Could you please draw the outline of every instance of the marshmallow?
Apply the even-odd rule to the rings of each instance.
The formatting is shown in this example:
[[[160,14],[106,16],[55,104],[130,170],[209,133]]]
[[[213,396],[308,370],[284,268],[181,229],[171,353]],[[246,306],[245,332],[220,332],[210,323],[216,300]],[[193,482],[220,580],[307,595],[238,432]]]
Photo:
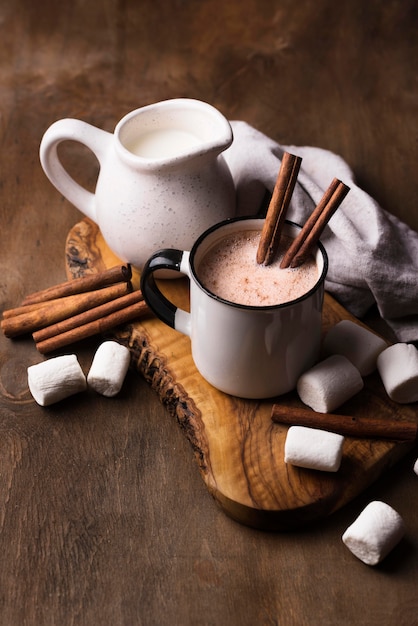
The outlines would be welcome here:
[[[416,475],[417,474],[418,476],[418,458],[415,462],[413,469]]]
[[[404,523],[401,517],[395,510],[385,503],[380,501],[374,501],[369,503],[350,527],[348,527],[342,537],[342,541],[355,556],[368,565],[375,565],[385,558],[389,552],[393,549],[403,536],[405,532],[405,528]]]
[[[364,385],[361,375],[357,369],[346,357],[339,355],[333,355],[318,363],[310,369],[303,373],[298,380],[296,388],[300,398],[303,402],[317,412],[325,413],[331,412],[361,390]]]
[[[377,357],[388,345],[386,341],[369,330],[349,320],[342,320],[329,330],[323,343],[323,350],[326,355],[339,354],[346,357],[359,371],[362,376],[366,376],[372,373],[376,368]]]
[[[29,390],[37,403],[42,406],[47,406],[86,389],[86,379],[75,354],[59,356],[31,366],[27,368]]]
[[[398,343],[387,348],[378,356],[377,363],[378,370],[387,393],[392,400],[399,403],[410,403],[418,401],[418,351],[412,344]]]
[[[87,378],[87,382],[89,386],[102,395],[109,397],[115,396],[120,391],[130,364],[130,352],[128,348],[114,341],[106,341],[100,345],[96,352],[89,372]]]
[[[305,468],[331,472],[335,472],[339,469],[341,462],[344,437],[338,434],[318,429],[301,426],[291,426],[288,430],[285,443],[285,462],[301,467]]]

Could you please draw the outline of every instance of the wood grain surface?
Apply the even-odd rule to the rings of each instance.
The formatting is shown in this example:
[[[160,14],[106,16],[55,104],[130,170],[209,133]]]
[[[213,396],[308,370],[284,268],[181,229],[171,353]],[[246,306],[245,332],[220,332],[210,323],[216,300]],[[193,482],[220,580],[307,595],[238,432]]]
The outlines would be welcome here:
[[[284,447],[288,426],[272,423],[271,416],[273,401],[285,406],[303,406],[295,391],[270,401],[245,400],[222,393],[206,382],[195,367],[191,354],[189,338],[167,326],[151,314],[140,321],[116,329],[111,336],[131,350],[133,366],[142,374],[177,421],[192,446],[200,473],[209,491],[225,512],[237,521],[264,530],[279,530],[294,529],[330,514],[345,504],[367,487],[414,446],[415,442],[398,442],[379,439],[345,437],[341,469],[337,473],[321,472],[300,468],[284,463]],[[84,276],[121,263],[109,249],[96,224],[86,218],[71,228],[66,244],[67,272],[69,279]],[[365,388],[342,407],[342,414],[355,417],[418,422],[418,408],[416,404],[400,405],[389,400],[377,372],[364,378]],[[173,302],[188,310],[188,286],[186,278],[160,281],[162,291]],[[323,316],[323,334],[339,320],[348,319],[357,322],[330,295],[326,293]],[[138,289],[139,275],[134,271],[134,285]]]
[[[29,336],[10,341],[0,333],[0,624],[7,626],[224,626],[353,626],[414,626],[417,622],[418,538],[418,480],[412,469],[417,455],[416,447],[364,491],[334,513],[295,531],[266,533],[235,522],[215,505],[195,462],[193,448],[150,384],[135,369],[128,373],[120,396],[109,400],[89,391],[47,408],[37,407],[27,387],[27,367],[43,359]],[[111,132],[120,118],[133,109],[164,99],[187,95],[212,103],[230,120],[244,120],[283,145],[326,147],[345,158],[360,185],[388,211],[418,231],[417,143],[416,139],[418,23],[416,0],[229,0],[112,0],[66,1],[0,0],[0,308],[16,307],[28,293],[65,281],[67,260],[63,257],[68,233],[83,216],[48,183],[39,162],[39,146],[43,133],[57,119],[74,116]],[[373,498],[387,502],[403,516],[407,530],[405,538],[377,569],[363,565],[342,544],[341,535]],[[60,157],[78,181],[94,191],[98,165],[89,152],[70,142],[60,148]],[[71,347],[87,374],[100,338],[95,338]],[[366,321],[391,336],[372,308]]]

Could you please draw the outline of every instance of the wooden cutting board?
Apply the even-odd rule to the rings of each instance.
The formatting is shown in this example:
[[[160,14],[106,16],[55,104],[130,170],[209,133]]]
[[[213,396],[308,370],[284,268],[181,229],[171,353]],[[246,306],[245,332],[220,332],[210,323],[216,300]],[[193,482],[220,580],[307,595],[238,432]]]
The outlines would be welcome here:
[[[142,374],[179,425],[191,444],[199,471],[209,491],[225,513],[241,523],[265,530],[282,530],[295,528],[331,514],[356,496],[411,449],[416,444],[374,439],[345,438],[342,463],[338,473],[328,473],[299,468],[284,463],[284,446],[287,427],[271,422],[272,401],[249,401],[230,396],[218,391],[206,382],[197,371],[192,360],[189,339],[151,316],[139,322],[115,330],[114,337],[131,350],[133,366]],[[102,270],[120,263],[106,245],[97,226],[86,217],[72,228],[66,242],[66,264],[68,276],[74,278]],[[374,417],[418,421],[418,405],[397,405],[388,398],[377,373],[365,378],[365,387],[358,395],[339,409],[339,413],[365,418]],[[160,281],[166,294],[182,308],[188,308],[188,285],[186,279]],[[354,319],[330,296],[326,293],[323,320],[323,332],[342,319]],[[276,400],[286,406],[302,404],[293,392]],[[134,284],[139,287],[139,275],[134,272]]]

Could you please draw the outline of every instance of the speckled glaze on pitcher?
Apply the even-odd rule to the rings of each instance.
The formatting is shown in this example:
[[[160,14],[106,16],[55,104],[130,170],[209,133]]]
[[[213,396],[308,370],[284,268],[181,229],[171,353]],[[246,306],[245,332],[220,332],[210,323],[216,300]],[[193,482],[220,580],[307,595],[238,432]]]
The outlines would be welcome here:
[[[148,257],[158,249],[169,247],[189,249],[198,236],[209,227],[235,214],[235,191],[232,177],[221,153],[231,145],[233,139],[231,126],[224,116],[212,106],[201,101],[180,98],[161,102],[138,109],[126,115],[117,125],[113,134],[76,119],[63,119],[52,124],[43,136],[40,148],[40,159],[44,172],[55,187],[75,206],[98,225],[107,244],[120,259],[141,269]],[[77,141],[88,147],[98,159],[100,167],[95,193],[91,193],[76,182],[68,173],[60,162],[57,152],[58,145],[65,140]]]

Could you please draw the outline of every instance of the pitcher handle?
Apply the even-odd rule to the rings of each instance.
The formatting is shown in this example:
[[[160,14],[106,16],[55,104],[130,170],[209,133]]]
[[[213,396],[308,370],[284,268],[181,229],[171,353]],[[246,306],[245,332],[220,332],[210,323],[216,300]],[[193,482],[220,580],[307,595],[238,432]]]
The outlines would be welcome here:
[[[90,192],[74,180],[63,166],[58,156],[57,149],[59,144],[66,140],[76,141],[84,145],[92,151],[98,160],[101,168],[106,153],[113,138],[111,133],[97,128],[85,122],[75,119],[63,119],[55,122],[48,128],[43,137],[40,146],[40,159],[43,170],[50,181],[62,195],[87,216],[97,223],[95,204],[95,194]]]
[[[155,280],[154,273],[159,270],[173,270],[187,275],[190,280],[189,259],[189,252],[175,249],[163,249],[155,253],[148,259],[141,273],[141,290],[147,304],[160,320],[172,328],[190,337],[191,333],[191,314],[178,307],[165,297],[157,285]]]

